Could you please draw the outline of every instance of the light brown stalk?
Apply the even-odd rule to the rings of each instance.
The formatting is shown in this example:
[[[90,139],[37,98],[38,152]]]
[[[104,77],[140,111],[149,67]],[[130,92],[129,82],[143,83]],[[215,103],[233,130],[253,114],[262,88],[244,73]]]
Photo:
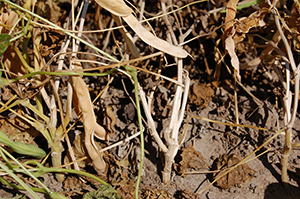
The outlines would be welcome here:
[[[279,14],[276,8],[272,8],[274,9],[272,11],[275,17],[275,23],[281,38],[284,44],[289,60],[289,64],[287,64],[286,73],[286,88],[285,86],[286,91],[285,95],[283,99],[284,103],[285,119],[286,130],[285,131],[285,142],[284,151],[281,160],[281,179],[285,186],[286,185],[287,185],[289,180],[288,179],[287,169],[288,167],[288,160],[290,153],[292,149],[292,128],[294,124],[298,107],[299,95],[299,65],[297,68],[296,66],[294,58],[292,53],[291,48],[284,34],[279,21]],[[290,90],[290,70],[292,69],[294,73],[295,83],[295,87],[294,100],[292,94]],[[294,102],[293,105],[292,112],[291,109],[292,105],[292,101]]]

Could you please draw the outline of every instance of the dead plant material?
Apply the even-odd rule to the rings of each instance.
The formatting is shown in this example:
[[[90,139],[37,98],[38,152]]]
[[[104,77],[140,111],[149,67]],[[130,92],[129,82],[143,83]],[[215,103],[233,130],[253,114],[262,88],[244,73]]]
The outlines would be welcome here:
[[[61,47],[61,43],[62,43],[65,36],[65,35],[62,31],[53,29],[49,29],[43,28],[44,29],[36,28],[35,29],[36,33],[35,31],[36,36],[37,36],[41,35],[43,39],[42,40],[39,46],[40,52],[43,57],[46,56],[50,55],[48,54],[53,54],[57,53],[58,49],[59,51]]]
[[[0,24],[4,24],[0,26],[0,32],[3,33],[8,33],[15,23],[17,22],[18,18],[18,14],[12,10],[10,9],[8,5],[5,6],[6,12],[2,12],[0,16]]]
[[[285,22],[290,29],[291,33],[288,33],[288,37],[287,38],[293,41],[294,50],[298,52],[300,52],[300,45],[299,40],[300,42],[300,35],[299,37],[300,31],[300,22],[299,15],[295,15],[293,16],[287,16],[284,18]],[[294,40],[293,37],[296,37]],[[298,42],[297,40],[298,38]]]
[[[114,0],[113,2],[110,0],[95,0],[95,2],[113,14],[119,16],[127,16],[131,14],[132,12],[131,8],[126,5],[123,0]]]
[[[223,189],[227,189],[233,186],[239,186],[244,183],[251,180],[253,177],[255,173],[256,172],[252,169],[246,164],[241,164],[236,168],[231,171],[226,175],[220,178],[216,183],[217,186]],[[216,164],[216,170],[221,170],[221,172],[215,175],[214,174],[214,179],[216,179],[221,175],[228,169],[237,164],[243,160],[243,158],[235,154],[230,154],[232,155],[223,155],[219,158],[217,159]]]
[[[82,158],[86,157],[87,152],[85,147],[84,140],[84,133],[80,133],[80,134],[75,136],[75,140],[74,140],[72,148],[74,152],[74,154],[77,160]],[[78,165],[80,168],[84,168],[85,167],[87,162],[90,159],[85,159],[84,161],[80,161],[79,160]],[[70,157],[66,156],[64,160],[65,165],[66,164],[69,163]]]
[[[107,105],[105,108],[104,119],[104,124],[107,130],[110,134],[113,134],[114,132],[114,127],[117,121],[117,119],[115,115],[111,106]],[[98,139],[98,136],[97,137]]]
[[[35,144],[34,142],[34,138],[38,136],[39,134],[40,133],[33,128],[31,128],[31,126],[23,120],[17,117],[16,118],[10,119],[1,119],[0,122],[0,130],[4,132],[12,141],[16,141],[25,143],[26,144]]]
[[[209,85],[205,84],[193,84],[192,87],[191,91],[190,89],[189,99],[191,104],[195,104],[198,107],[202,108],[206,108],[214,95],[214,91]]]
[[[225,20],[224,29],[223,40],[225,41],[231,34],[232,36],[231,31],[235,23],[234,18],[235,20],[236,14],[236,6],[239,0],[230,0],[227,5],[227,12]]]
[[[5,52],[4,51],[3,58],[4,64],[7,70],[13,73],[18,75],[18,76],[22,76],[27,73],[26,72],[26,71],[22,63],[22,62],[14,49],[10,44]],[[12,78],[16,78],[17,76],[15,75],[11,75]]]
[[[26,74],[26,70],[23,66],[22,62],[13,47],[14,43],[11,43],[6,50],[3,55],[3,59],[4,65],[8,71],[12,72],[18,75],[22,75]],[[12,11],[8,6],[6,8],[7,12],[2,12],[0,16],[0,24],[4,24],[0,26],[0,33],[8,33],[18,20],[19,16],[16,12]],[[13,78],[17,77],[14,75],[12,75],[12,79]]]
[[[236,6],[238,2],[238,0],[230,0],[228,3],[227,7],[227,11],[224,28],[225,28],[223,36],[223,43],[225,47],[226,51],[227,51],[231,58],[231,64],[234,69],[236,73],[236,76],[240,81],[241,79],[239,72],[240,69],[239,64],[239,60],[236,54],[235,49],[235,44],[233,39],[233,35],[234,35],[236,31],[234,27],[236,14]]]
[[[153,47],[166,53],[179,58],[184,58],[188,56],[188,53],[182,48],[178,46],[175,46],[157,37],[152,34],[142,26],[138,20],[137,20],[132,14],[122,18],[126,21],[126,22],[144,42]]]
[[[71,76],[70,81],[72,85],[74,92],[73,98],[76,99],[74,105],[78,107],[82,114],[82,119],[85,131],[85,146],[91,159],[92,159],[95,170],[99,173],[105,172],[106,164],[103,159],[103,154],[99,152],[97,147],[94,143],[94,134],[96,127],[96,118],[94,113],[93,106],[87,86],[83,80],[80,76]]]
[[[253,13],[250,16],[239,19],[236,28],[236,32],[234,36],[233,37],[234,43],[236,44],[239,42],[243,41],[247,34],[251,28],[260,27],[262,27],[266,25],[266,24],[263,20],[263,19],[267,13],[262,11],[257,11]]]
[[[184,190],[180,192],[181,196],[181,198],[190,199],[197,199],[198,197],[199,196],[195,193],[194,193],[189,189],[184,189]]]
[[[134,198],[134,187],[135,185],[133,181],[129,182],[129,183],[125,185],[126,184],[122,185],[122,183],[116,190],[121,194],[124,199],[130,199]]]
[[[175,168],[179,174],[184,174],[185,172],[189,172],[192,170],[206,169],[209,167],[207,163],[205,161],[202,155],[199,151],[196,151],[192,145],[188,145],[187,147],[182,149],[181,157],[182,159],[179,164],[180,165],[175,166]]]
[[[160,190],[156,188],[152,188],[150,189],[144,190],[142,196],[142,198],[153,199],[169,199],[173,198],[171,194],[167,191],[164,189]]]

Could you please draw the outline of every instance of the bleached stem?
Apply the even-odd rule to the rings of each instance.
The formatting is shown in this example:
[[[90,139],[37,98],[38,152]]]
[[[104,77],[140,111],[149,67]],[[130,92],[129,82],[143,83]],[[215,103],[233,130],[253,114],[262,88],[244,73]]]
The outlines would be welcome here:
[[[168,150],[168,149],[163,142],[159,136],[157,132],[155,123],[151,115],[151,114],[145,95],[145,93],[140,85],[139,86],[139,91],[138,89],[140,99],[142,103],[143,108],[149,124],[152,135],[162,151],[162,152],[166,153]]]

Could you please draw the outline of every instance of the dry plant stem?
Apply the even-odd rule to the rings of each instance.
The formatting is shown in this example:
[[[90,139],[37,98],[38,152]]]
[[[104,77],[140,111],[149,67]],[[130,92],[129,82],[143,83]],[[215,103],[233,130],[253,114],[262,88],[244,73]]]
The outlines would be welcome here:
[[[174,159],[177,153],[180,146],[178,142],[178,135],[180,126],[182,122],[187,101],[187,95],[186,99],[182,99],[182,87],[177,86],[174,98],[170,122],[168,128],[164,134],[168,147],[168,151],[164,153],[165,162],[163,171],[162,176],[163,183],[169,183],[171,176],[172,166],[174,162]],[[172,42],[176,45],[178,45],[177,40],[167,16],[164,16],[163,19],[166,24],[170,34]],[[178,82],[182,84],[183,69],[182,71],[183,66],[183,62],[180,57],[177,61],[177,72]],[[165,15],[167,13],[166,6],[164,2],[165,1],[161,1],[162,10]],[[189,81],[187,81],[185,83],[185,88],[189,88]],[[178,115],[181,107],[181,112],[179,116]],[[187,74],[186,80],[189,79]]]
[[[56,78],[55,85],[53,85],[54,94],[56,98],[59,105],[61,119],[62,123],[61,127],[57,129],[53,128],[51,132],[52,134],[52,138],[51,143],[49,143],[51,150],[52,163],[54,167],[59,166],[61,166],[62,162],[61,162],[62,142],[64,132],[66,132],[66,124],[69,123],[70,118],[71,114],[70,115],[71,108],[70,97],[67,104],[67,113],[65,118],[63,115],[63,111],[57,91],[59,87],[60,80],[59,75],[57,80]],[[70,151],[70,156],[73,162],[75,162],[74,166],[76,170],[79,170],[79,167],[77,163],[73,152],[71,146],[68,136],[66,136],[66,139],[68,147]],[[59,58],[59,62],[58,69],[62,69],[62,67],[64,63],[63,59],[64,59],[65,54],[62,54]],[[57,172],[56,177],[59,182],[62,182],[64,179],[64,174],[58,173]],[[62,45],[62,49],[61,47],[62,52],[66,52],[68,46],[70,41],[70,39],[66,41],[65,45]],[[68,82],[68,96],[72,96],[72,88]],[[52,112],[52,117],[56,117],[57,112]],[[54,101],[53,99],[51,106],[56,106]]]
[[[170,21],[169,23],[168,16],[167,15],[163,16],[164,23],[165,22],[170,34],[171,34],[172,41],[175,45],[179,45],[178,44],[174,31],[173,32],[172,27]],[[163,14],[166,14],[167,12],[166,7],[166,3],[165,5],[164,0],[162,0],[161,3]]]
[[[115,147],[116,147],[127,142],[128,142],[136,137],[140,135],[140,132],[138,132],[126,138],[125,139],[118,142],[109,146],[99,150],[99,152],[103,152]]]
[[[238,81],[236,73],[236,70],[234,70],[234,96],[235,110],[236,124],[239,124],[239,118],[238,103],[237,88],[237,83]],[[236,130],[237,132],[239,131],[239,127],[237,126]]]
[[[168,152],[164,153],[165,157],[165,160],[164,169],[162,173],[163,183],[168,183],[170,180],[172,168],[173,162],[174,164],[174,159],[177,153],[180,146],[179,140],[178,139],[179,129],[183,120],[183,118],[187,102],[189,88],[190,80],[187,73],[185,81],[185,87],[183,95],[183,99],[181,98],[182,94],[182,88],[178,86],[175,95],[173,102],[172,112],[170,124],[168,128],[164,134],[168,147]],[[179,65],[183,63],[181,59],[178,61]],[[177,93],[178,97],[175,97]],[[179,112],[179,117],[178,115]]]
[[[146,100],[144,93],[141,87],[139,87],[139,92],[140,96],[151,131],[154,138],[165,155],[165,159],[164,170],[162,173],[163,183],[166,183],[170,181],[171,172],[173,163],[174,163],[174,159],[177,153],[179,148],[178,139],[178,131],[182,122],[183,117],[186,104],[187,100],[187,96],[189,84],[189,79],[187,76],[185,87],[187,92],[184,96],[184,98],[182,101],[182,87],[177,84],[176,92],[173,100],[173,104],[170,123],[165,133],[164,134],[168,147],[165,146],[161,140],[156,130],[156,128],[150,112],[149,105]],[[169,30],[173,43],[178,44],[174,33],[172,29],[171,25],[166,16],[163,17],[163,18]],[[178,64],[177,62],[178,70],[178,80],[179,84],[182,84],[182,78],[183,74],[182,67],[183,66],[182,59],[178,59]],[[166,13],[166,7],[164,2],[161,2],[162,8],[164,13]],[[181,115],[178,116],[179,111]],[[180,111],[181,106],[181,113]]]
[[[291,134],[292,136],[292,127],[293,127],[296,115],[296,111],[298,107],[299,93],[299,68],[296,68],[296,66],[290,46],[282,30],[277,13],[279,13],[278,12],[274,14],[275,18],[275,22],[279,32],[282,40],[285,46],[286,50],[288,54],[290,65],[291,63],[291,68],[293,69],[295,81],[295,92],[293,101],[294,101],[292,113],[290,112],[292,103],[292,94],[289,87],[290,83],[290,68],[287,67],[286,72],[286,93],[283,99],[284,100],[285,118],[285,124],[287,128],[286,127],[285,134],[285,142],[284,151],[281,160],[281,178],[282,182],[286,185],[288,184],[288,176],[287,171],[289,154],[292,149]]]
[[[143,14],[145,10],[144,11],[145,7],[145,3],[146,5],[145,0],[142,0],[141,2],[140,13],[139,17],[139,21],[142,21],[143,17]]]
[[[62,149],[61,140],[57,140],[56,134],[57,128],[56,130],[57,120],[57,108],[55,103],[55,99],[53,96],[50,101],[50,108],[49,106],[50,112],[50,122],[48,123],[48,127],[51,137],[52,138],[48,140],[48,143],[51,149],[51,157],[52,165],[53,167],[60,166],[61,166],[61,153]],[[61,183],[64,179],[64,174],[59,173],[55,175],[57,180]]]
[[[110,41],[110,37],[112,32],[112,30],[109,30],[108,32],[107,30],[107,34],[106,37],[103,42],[103,49],[102,47],[103,50],[106,49]],[[111,29],[113,27],[114,23],[114,19],[111,19],[109,26],[109,29]]]
[[[151,110],[150,112],[149,106],[146,99],[145,93],[142,87],[139,84],[138,88],[139,96],[142,103],[143,108],[148,122],[148,124],[150,127],[151,135],[152,135],[159,146],[163,153],[165,153],[169,150],[168,149],[163,142],[159,136],[158,132],[157,132],[155,123],[151,115]]]

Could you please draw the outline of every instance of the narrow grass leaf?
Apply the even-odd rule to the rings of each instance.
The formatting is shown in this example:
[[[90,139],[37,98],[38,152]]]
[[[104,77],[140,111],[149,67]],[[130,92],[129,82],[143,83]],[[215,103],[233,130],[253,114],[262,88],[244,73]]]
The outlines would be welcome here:
[[[40,198],[30,187],[11,170],[5,165],[1,163],[0,164],[0,168],[4,170],[7,174],[19,183],[24,189],[30,193],[33,198],[38,199]],[[3,150],[5,150],[1,147],[0,146],[1,156],[3,156],[4,155],[2,151]]]
[[[34,145],[22,143],[23,142],[13,142],[4,132],[0,130],[0,143],[4,143],[4,144],[9,146],[13,151],[19,154],[32,156],[38,158],[42,158],[46,156],[46,155],[45,151],[38,147]]]

